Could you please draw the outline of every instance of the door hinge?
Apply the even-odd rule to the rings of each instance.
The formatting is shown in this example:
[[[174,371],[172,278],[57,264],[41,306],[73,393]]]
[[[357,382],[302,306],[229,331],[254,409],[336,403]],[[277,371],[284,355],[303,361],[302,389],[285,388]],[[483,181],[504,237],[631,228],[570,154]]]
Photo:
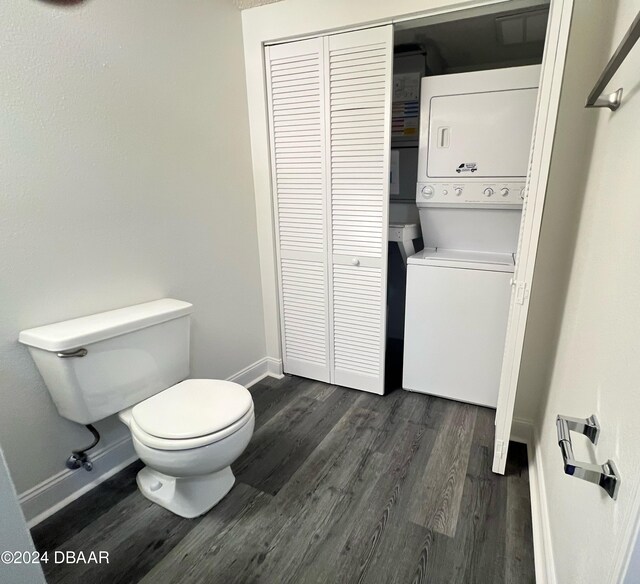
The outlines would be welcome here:
[[[495,448],[494,457],[498,459],[501,459],[504,455],[504,442],[501,440],[496,440],[495,443]]]
[[[529,295],[528,284],[524,282],[513,281],[513,285],[515,285],[516,289],[515,300],[517,304],[523,305],[527,299]]]

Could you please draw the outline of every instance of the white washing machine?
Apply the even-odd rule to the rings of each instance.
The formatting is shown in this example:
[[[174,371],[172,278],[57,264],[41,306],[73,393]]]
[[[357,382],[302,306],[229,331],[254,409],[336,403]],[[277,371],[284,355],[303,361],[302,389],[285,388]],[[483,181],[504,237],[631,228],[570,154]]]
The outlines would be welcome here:
[[[428,249],[408,258],[407,293],[407,307],[405,329],[403,387],[409,390],[437,395],[456,400],[496,408],[500,374],[507,324],[514,259],[512,254]]]
[[[403,381],[405,389],[492,407],[496,407],[516,252],[536,104],[540,66],[531,66],[430,77],[422,79],[418,182],[416,196],[425,250],[408,258]]]

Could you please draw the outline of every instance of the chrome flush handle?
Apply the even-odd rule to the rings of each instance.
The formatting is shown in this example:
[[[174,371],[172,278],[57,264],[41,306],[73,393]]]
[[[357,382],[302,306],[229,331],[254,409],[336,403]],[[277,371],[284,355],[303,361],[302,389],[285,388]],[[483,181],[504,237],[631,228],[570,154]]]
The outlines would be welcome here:
[[[80,348],[75,350],[67,352],[58,352],[56,357],[63,358],[73,358],[77,357],[80,358],[86,356],[88,352],[86,348]]]

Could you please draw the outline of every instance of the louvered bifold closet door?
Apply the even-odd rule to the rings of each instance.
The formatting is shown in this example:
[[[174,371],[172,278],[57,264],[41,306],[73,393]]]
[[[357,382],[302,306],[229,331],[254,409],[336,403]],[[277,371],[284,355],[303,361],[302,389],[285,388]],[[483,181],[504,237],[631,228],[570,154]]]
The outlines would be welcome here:
[[[325,96],[323,39],[319,38],[274,46],[265,48],[271,132],[272,168],[279,272],[284,372],[328,382],[330,378],[328,275],[328,249],[325,130]]]
[[[333,331],[332,359],[334,383],[380,394],[384,393],[384,368],[385,356],[390,130],[393,43],[391,26],[376,28],[330,36],[326,41],[329,73],[327,122],[329,136],[330,214],[331,272],[330,276]]]

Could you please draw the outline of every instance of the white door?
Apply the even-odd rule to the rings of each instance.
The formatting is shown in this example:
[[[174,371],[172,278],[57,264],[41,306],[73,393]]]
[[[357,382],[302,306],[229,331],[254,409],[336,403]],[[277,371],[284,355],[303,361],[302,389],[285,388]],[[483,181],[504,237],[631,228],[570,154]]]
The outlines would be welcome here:
[[[329,382],[330,374],[328,284],[328,250],[325,127],[325,86],[323,41],[319,38],[265,48],[271,132],[272,169],[280,291],[284,370],[289,373]]]
[[[553,144],[573,6],[573,0],[556,0],[551,3],[542,67],[536,115],[529,164],[529,168],[517,254],[517,260],[512,286],[511,303],[507,330],[496,414],[493,464],[492,468],[495,473],[504,474],[510,437],[528,313],[529,298],[539,239]]]
[[[271,134],[273,184],[277,238],[284,362],[285,372],[382,394],[384,390],[389,173],[393,35],[391,25],[267,47],[266,54]]]
[[[389,182],[393,40],[393,30],[391,25],[330,36],[326,40],[328,69],[327,104],[327,125],[329,137],[330,243],[331,265],[330,279],[331,291],[330,299],[333,329],[333,383],[380,394],[384,393]]]

